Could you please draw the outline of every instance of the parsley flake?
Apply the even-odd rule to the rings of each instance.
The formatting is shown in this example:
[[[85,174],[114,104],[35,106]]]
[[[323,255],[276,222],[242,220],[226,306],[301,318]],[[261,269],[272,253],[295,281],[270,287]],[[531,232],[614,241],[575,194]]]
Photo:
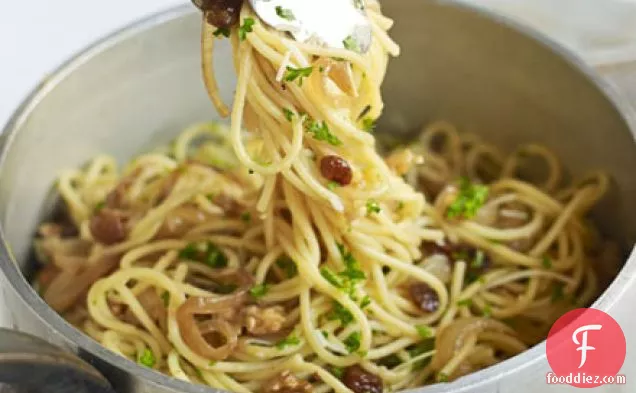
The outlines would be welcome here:
[[[282,110],[284,115],[287,121],[288,120],[290,122],[292,121],[294,114],[290,109],[284,108]]]
[[[372,199],[371,199],[366,202],[366,205],[367,215],[370,215],[375,213],[379,213],[381,212],[381,208],[377,201]]]
[[[461,217],[466,218],[471,218],[475,216],[477,212],[485,202],[488,196],[488,186],[472,183],[466,178],[461,178],[460,181],[459,194],[453,202],[448,208],[445,215],[449,218]]]
[[[327,183],[327,188],[331,191],[333,191],[339,187],[340,185],[339,183],[332,181],[331,181]]]
[[[214,31],[213,34],[216,37],[220,37],[222,36],[228,38],[226,37],[230,37],[230,31],[228,28],[222,27],[223,28],[219,28]]]
[[[216,245],[211,242],[207,242],[205,243],[190,243],[179,252],[179,258],[192,260],[204,263],[213,268],[223,268],[227,266],[228,261],[226,256]]]
[[[369,296],[367,294],[362,300],[360,304],[360,307],[363,309],[367,307],[371,304],[371,300]]]
[[[345,372],[344,368],[335,366],[331,366],[329,369],[329,370],[333,376],[334,375],[337,378],[341,380],[344,375],[344,371]]]
[[[275,9],[276,13],[280,18],[285,19],[290,21],[294,21],[295,17],[293,13],[290,9],[283,8],[282,6],[276,6]]]
[[[249,33],[253,31],[253,25],[255,24],[255,20],[250,17],[248,17],[243,20],[243,24],[239,27],[238,32],[240,41],[244,41],[246,39],[247,35],[247,33]]]
[[[551,258],[544,256],[542,260],[542,264],[545,269],[551,269],[553,265]]]
[[[293,260],[287,256],[283,256],[283,257],[278,258],[276,262],[276,265],[285,272],[287,278],[291,278],[297,275],[297,267]]]
[[[143,352],[138,356],[138,363],[150,368],[154,367],[156,363],[156,359],[153,353],[150,349],[146,348],[145,348]]]
[[[416,325],[415,327],[419,336],[422,338],[431,338],[433,335],[432,329],[430,327],[423,325]]]
[[[332,320],[336,320],[340,321],[340,324],[344,327],[353,322],[354,318],[351,312],[339,303],[334,301],[332,310],[326,315],[327,319],[331,321]]]
[[[249,212],[244,212],[240,215],[240,219],[245,222],[248,223],[251,221],[251,213]]]
[[[292,334],[287,337],[281,340],[276,343],[276,348],[280,350],[281,350],[289,346],[295,346],[300,344],[300,340],[296,335]]]
[[[252,287],[249,291],[250,295],[255,298],[261,298],[266,295],[269,290],[269,286],[266,284],[259,284]]]
[[[362,126],[363,130],[369,133],[372,133],[376,127],[375,120],[371,118],[364,118],[362,121]]]
[[[170,302],[170,292],[166,291],[164,291],[161,296],[161,298],[163,302],[165,307],[168,307]]]
[[[324,267],[320,269],[321,276],[332,285],[338,288],[342,288],[343,284],[339,277],[328,267]]]
[[[492,309],[490,305],[488,304],[486,304],[483,309],[482,311],[482,315],[487,318],[491,317],[492,313]]]
[[[343,341],[349,353],[352,353],[356,351],[360,348],[360,332],[353,332]]]
[[[313,71],[313,67],[311,66],[303,68],[294,68],[287,65],[283,78],[284,81],[288,82],[292,82],[298,79],[298,86],[302,86],[304,78],[309,77]]]
[[[471,263],[471,267],[474,268],[479,268],[483,267],[484,263],[484,252],[481,250],[477,250],[475,254],[475,256],[472,262]]]
[[[341,146],[342,142],[336,135],[332,134],[328,126],[325,121],[320,122],[314,121],[307,121],[306,123],[307,131],[312,134],[314,139],[320,141],[324,141],[334,146]]]
[[[100,201],[102,202],[97,203],[94,208],[94,212],[97,213],[102,210],[105,206],[106,205],[105,201]]]
[[[457,301],[457,306],[460,307],[467,306],[471,306],[472,304],[472,299],[468,298],[466,299],[464,299]]]
[[[359,53],[363,52],[362,51],[358,42],[355,37],[354,37],[350,35],[343,40],[343,44],[345,49],[353,51]]]

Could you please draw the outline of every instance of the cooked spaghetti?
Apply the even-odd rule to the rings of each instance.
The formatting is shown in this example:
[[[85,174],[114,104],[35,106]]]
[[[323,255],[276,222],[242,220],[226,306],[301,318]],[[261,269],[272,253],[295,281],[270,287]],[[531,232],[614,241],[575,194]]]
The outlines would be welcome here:
[[[40,227],[35,251],[44,266],[36,281],[45,300],[64,317],[113,352],[174,377],[236,392],[305,392],[376,393],[453,380],[511,357],[542,340],[553,322],[567,310],[591,303],[599,291],[593,262],[619,260],[614,247],[603,239],[585,216],[608,189],[608,176],[597,172],[567,186],[557,159],[544,146],[528,145],[508,156],[473,136],[461,135],[449,124],[439,122],[423,130],[419,139],[382,157],[376,150],[371,127],[382,110],[380,88],[389,55],[398,55],[399,47],[385,34],[392,24],[374,2],[365,10],[373,26],[374,41],[367,54],[300,43],[262,24],[247,5],[242,7],[238,23],[225,32],[213,29],[204,14],[202,46],[206,86],[221,115],[230,113],[217,94],[210,58],[215,37],[228,33],[233,45],[238,82],[231,111],[231,126],[204,123],[183,131],[171,145],[140,156],[118,171],[114,158],[105,155],[94,158],[85,168],[64,172],[56,184],[66,207],[63,216]],[[525,172],[539,159],[547,169],[542,179]]]

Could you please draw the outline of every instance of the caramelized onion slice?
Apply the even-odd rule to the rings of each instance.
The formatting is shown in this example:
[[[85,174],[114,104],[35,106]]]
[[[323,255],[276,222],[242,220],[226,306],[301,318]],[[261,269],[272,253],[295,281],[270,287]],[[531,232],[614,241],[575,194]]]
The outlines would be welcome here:
[[[60,314],[72,307],[88,290],[94,282],[108,274],[116,268],[119,262],[119,257],[109,256],[100,259],[80,272],[63,271],[52,280],[43,293],[44,300],[55,310]]]

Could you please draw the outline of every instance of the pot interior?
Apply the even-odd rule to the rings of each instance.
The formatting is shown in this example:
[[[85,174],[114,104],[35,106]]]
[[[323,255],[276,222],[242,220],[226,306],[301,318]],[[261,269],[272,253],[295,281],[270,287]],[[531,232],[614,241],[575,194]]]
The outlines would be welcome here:
[[[478,134],[506,151],[520,144],[538,142],[555,151],[572,175],[603,168],[614,180],[613,190],[593,214],[606,236],[618,240],[628,250],[636,238],[636,197],[636,178],[631,174],[636,166],[636,149],[632,133],[619,111],[591,78],[545,44],[474,11],[444,2],[393,0],[385,4],[386,13],[397,21],[391,34],[401,46],[403,55],[391,61],[384,88],[385,110],[377,131],[406,137],[426,123],[440,119],[451,121],[461,130]],[[137,153],[167,142],[181,130],[194,122],[216,120],[217,116],[205,93],[200,75],[199,54],[199,14],[179,11],[158,18],[161,23],[149,22],[103,42],[66,65],[61,71],[42,83],[34,99],[26,104],[9,128],[0,170],[0,222],[6,240],[20,269],[28,277],[35,270],[30,247],[37,224],[49,213],[57,200],[51,187],[60,171],[80,165],[101,152],[106,152],[123,161]],[[223,98],[230,103],[235,81],[228,42],[221,42],[217,47],[217,73]]]

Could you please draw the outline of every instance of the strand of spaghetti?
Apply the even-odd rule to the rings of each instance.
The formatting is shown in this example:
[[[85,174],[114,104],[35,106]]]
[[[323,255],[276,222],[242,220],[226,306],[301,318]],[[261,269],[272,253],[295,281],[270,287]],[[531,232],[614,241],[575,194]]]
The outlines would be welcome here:
[[[204,13],[202,17],[201,42],[201,68],[205,87],[211,100],[221,117],[226,117],[230,114],[229,110],[220,97],[218,87],[216,81],[213,62],[212,54],[214,50],[214,27],[207,22],[207,15]]]

